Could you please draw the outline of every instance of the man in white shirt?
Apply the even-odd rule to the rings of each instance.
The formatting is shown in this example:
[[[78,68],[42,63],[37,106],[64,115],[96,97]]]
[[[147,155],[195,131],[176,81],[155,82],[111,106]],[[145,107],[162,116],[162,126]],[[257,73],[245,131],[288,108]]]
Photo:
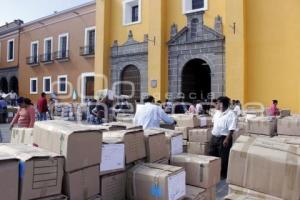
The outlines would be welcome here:
[[[240,101],[238,100],[237,99],[233,110],[238,117],[242,115],[241,106],[240,105]]]
[[[176,123],[172,118],[167,115],[161,107],[154,104],[155,100],[153,96],[147,96],[144,100],[144,105],[139,106],[137,110],[133,120],[134,124],[139,126],[143,126],[143,129],[158,128],[160,127],[160,122],[162,121],[166,123],[167,124],[174,124]]]
[[[221,159],[222,166],[221,173],[222,178],[227,178],[227,174],[228,162],[230,150],[232,146],[232,136],[237,127],[237,125],[236,114],[229,108],[230,106],[230,99],[227,97],[219,97],[217,101],[217,106],[216,108],[217,110],[213,117],[213,122],[212,137],[210,143],[209,151],[209,155],[217,157],[220,157]]]

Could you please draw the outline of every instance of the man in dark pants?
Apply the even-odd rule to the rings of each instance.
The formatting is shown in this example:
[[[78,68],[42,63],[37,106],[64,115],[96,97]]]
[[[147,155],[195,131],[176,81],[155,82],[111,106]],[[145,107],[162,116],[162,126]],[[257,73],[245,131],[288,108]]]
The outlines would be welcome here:
[[[230,100],[229,98],[224,96],[225,97],[219,97],[217,101],[216,107],[217,111],[214,115],[213,118],[213,124],[214,124],[212,132],[212,137],[210,143],[209,153],[211,156],[220,157],[221,159],[221,177],[224,179],[228,178],[227,177],[227,172],[229,156],[230,150],[232,146],[232,135],[236,129],[237,123],[236,116],[234,112],[229,108],[230,104]]]

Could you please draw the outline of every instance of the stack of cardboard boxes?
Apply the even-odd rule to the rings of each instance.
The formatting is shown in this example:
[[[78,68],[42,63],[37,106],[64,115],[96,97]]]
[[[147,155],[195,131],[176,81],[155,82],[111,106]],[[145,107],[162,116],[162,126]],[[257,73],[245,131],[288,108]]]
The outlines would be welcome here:
[[[49,200],[56,200],[68,198],[72,200],[151,200],[155,199],[164,200],[184,200],[215,199],[216,191],[215,185],[220,181],[220,162],[218,158],[183,153],[183,135],[182,131],[159,128],[147,130],[143,130],[139,127],[131,124],[116,122],[105,124],[100,126],[84,125],[63,121],[49,121],[45,122],[36,122],[34,129],[14,129],[12,140],[14,144],[6,145],[5,148],[0,146],[0,177],[2,181],[8,176],[11,181],[7,184],[0,180],[0,191],[9,191],[9,187],[15,189],[11,192],[7,192],[7,199],[18,199],[18,188],[24,187],[24,190],[20,190],[19,195],[24,196],[22,200],[34,198]],[[198,127],[191,132],[191,139],[199,142],[208,141],[209,134]],[[22,181],[27,181],[31,187],[37,185],[45,179],[47,183],[31,190]],[[40,149],[48,154],[37,153],[30,149]],[[54,177],[56,181],[55,188],[51,188],[54,183]],[[11,155],[5,152],[16,152]],[[33,179],[28,178],[31,172]],[[23,184],[19,187],[19,180]],[[21,179],[18,174],[22,174]]]
[[[101,154],[102,134],[97,127],[86,126],[69,122],[61,121],[45,121],[43,122],[37,122],[33,130],[33,143],[34,145],[58,154],[64,156],[65,160],[65,164],[64,169],[65,173],[64,180],[64,186],[63,191],[71,200],[92,199],[99,194],[99,178],[98,178]]]
[[[209,142],[211,137],[212,118],[208,116],[202,116],[187,114],[174,114],[176,115],[170,115],[176,120],[177,124],[177,127],[176,125],[175,130],[183,132],[183,136],[184,142],[185,152],[202,155],[208,155]]]

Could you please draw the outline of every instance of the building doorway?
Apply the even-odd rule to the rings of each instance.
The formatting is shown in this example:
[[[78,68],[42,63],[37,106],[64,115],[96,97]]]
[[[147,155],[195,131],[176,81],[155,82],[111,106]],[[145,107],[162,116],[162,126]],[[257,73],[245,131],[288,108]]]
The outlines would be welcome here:
[[[9,85],[10,90],[12,90],[18,94],[18,79],[14,76],[10,78]]]
[[[6,78],[4,77],[2,77],[0,81],[0,90],[1,90],[6,93],[8,93],[8,82]]]
[[[186,64],[183,69],[182,74],[182,92],[184,96],[185,101],[189,102],[193,102],[194,100],[207,99],[209,98],[209,94],[211,93],[211,71],[209,66],[204,60],[198,59],[193,59],[186,63]]]
[[[136,66],[132,65],[127,65],[123,70],[121,74],[121,82],[122,80],[121,87],[121,95],[126,95],[133,99],[132,100],[136,101],[140,101],[141,95],[141,83],[140,72],[138,68]]]
[[[92,71],[91,73],[82,73],[81,78],[81,96],[82,102],[83,102],[88,99],[93,99],[95,94],[94,93],[94,89],[95,75]]]

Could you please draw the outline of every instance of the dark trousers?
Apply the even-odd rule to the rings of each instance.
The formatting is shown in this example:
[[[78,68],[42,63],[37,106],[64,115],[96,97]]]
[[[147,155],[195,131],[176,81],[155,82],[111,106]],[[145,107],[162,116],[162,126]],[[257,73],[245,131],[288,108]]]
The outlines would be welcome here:
[[[221,158],[221,177],[225,179],[227,178],[228,163],[230,150],[232,146],[232,136],[227,147],[224,147],[223,142],[225,140],[226,136],[217,137],[213,136],[212,136],[209,147],[209,154],[210,156],[219,157]]]

